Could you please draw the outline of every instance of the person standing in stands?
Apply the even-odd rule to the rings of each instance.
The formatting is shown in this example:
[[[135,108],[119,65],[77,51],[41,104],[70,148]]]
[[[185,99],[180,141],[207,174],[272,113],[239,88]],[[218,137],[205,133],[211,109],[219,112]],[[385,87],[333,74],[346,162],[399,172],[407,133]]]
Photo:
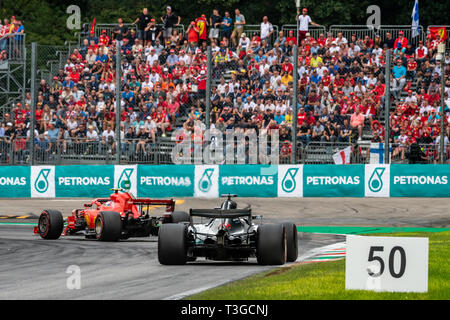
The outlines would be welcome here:
[[[314,26],[320,26],[320,25],[312,21],[311,17],[307,14],[308,12],[307,8],[303,8],[302,13],[302,15],[300,15],[300,9],[298,8],[297,12],[297,16],[296,20],[298,21],[298,44],[301,44],[302,40],[306,39],[306,35],[309,31],[309,24],[311,24]]]
[[[226,11],[222,23],[222,34],[223,38],[227,39],[227,41],[229,41],[231,37],[231,33],[232,27],[231,28],[232,23],[232,19],[228,11]]]
[[[138,36],[137,34],[138,39],[142,41],[144,43],[145,40],[146,42],[146,32],[145,30],[150,22],[150,18],[151,19],[148,13],[148,9],[146,8],[144,8],[142,13],[133,23],[133,25],[137,24],[138,28]]]
[[[222,24],[222,18],[219,14],[219,11],[216,9],[214,9],[212,14],[210,18],[210,30],[209,37],[211,41],[211,42],[216,41],[219,37],[220,27]]]
[[[244,30],[244,26],[246,23],[244,15],[242,15],[239,9],[235,9],[235,19],[234,28],[233,32],[231,36],[233,43],[236,48],[237,44],[237,43],[241,36]]]
[[[176,15],[172,10],[171,6],[167,6],[166,9],[166,13],[167,14],[160,18],[163,23],[163,36],[166,44],[169,41],[172,35],[173,27],[176,26],[180,25],[181,19],[181,17]]]
[[[207,28],[209,24],[207,21],[206,17],[203,13],[200,17],[195,20],[196,26],[198,30],[199,42],[199,48],[207,39]]]
[[[124,25],[122,17],[118,19],[118,24],[114,30],[114,36],[115,40],[119,43],[120,46],[123,46],[123,39],[128,37],[129,31],[128,27]]]

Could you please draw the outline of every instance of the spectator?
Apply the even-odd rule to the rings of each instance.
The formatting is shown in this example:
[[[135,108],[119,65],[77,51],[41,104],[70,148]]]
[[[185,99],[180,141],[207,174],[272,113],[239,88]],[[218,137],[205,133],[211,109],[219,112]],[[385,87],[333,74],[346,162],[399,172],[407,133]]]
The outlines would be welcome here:
[[[235,16],[234,29],[231,35],[231,38],[234,46],[236,47],[237,45],[238,40],[240,39],[241,35],[244,31],[244,26],[246,23],[245,17],[241,13],[239,9],[235,9]]]
[[[127,38],[129,34],[129,30],[127,26],[125,24],[124,26],[123,19],[121,18],[118,19],[118,24],[115,28],[113,32],[114,36],[114,39],[118,42],[120,46],[123,46],[124,40],[125,39]]]
[[[267,16],[264,16],[261,25],[260,30],[260,34],[261,40],[265,40],[269,43],[271,43],[271,38],[274,31],[273,25],[270,23]]]
[[[141,15],[133,22],[133,26],[137,24],[138,29],[138,33],[137,38],[143,42],[147,41],[148,40],[146,34],[146,29],[150,23],[151,18],[148,13],[148,9],[144,8]]]
[[[296,19],[298,22],[298,43],[302,43],[302,42],[306,37],[307,32],[308,34],[309,28],[309,24],[311,24],[314,26],[319,26],[319,25],[312,21],[311,17],[307,14],[308,12],[307,8],[303,8],[301,16],[300,14],[300,10],[298,7],[297,11],[297,15]]]
[[[176,26],[180,25],[181,21],[181,17],[176,15],[172,10],[171,6],[167,6],[166,9],[166,13],[162,18],[161,16],[161,20],[163,24],[163,37],[165,42],[169,41],[172,34],[173,28],[175,26]]]
[[[406,83],[406,75],[407,71],[405,67],[403,66],[402,61],[401,59],[398,59],[396,65],[393,69],[393,84],[392,93],[395,99],[398,100],[399,96],[401,93]]]
[[[219,36],[220,28],[223,22],[223,18],[219,15],[219,11],[216,9],[214,9],[209,21],[210,25],[210,29],[209,36],[211,42],[216,42],[216,45],[219,38]]]

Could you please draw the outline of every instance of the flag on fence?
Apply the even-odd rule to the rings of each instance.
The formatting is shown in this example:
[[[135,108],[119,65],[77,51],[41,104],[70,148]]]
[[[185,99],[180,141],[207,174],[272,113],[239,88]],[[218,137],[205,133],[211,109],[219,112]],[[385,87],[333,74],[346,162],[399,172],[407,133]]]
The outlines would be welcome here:
[[[94,16],[94,18],[91,26],[90,33],[91,35],[95,33],[95,28],[96,20]]]
[[[385,154],[384,143],[371,143],[370,148],[370,164],[385,164]],[[390,145],[390,149],[389,152],[391,156],[392,151],[392,147]]]
[[[333,159],[336,165],[337,164],[350,164],[351,160],[351,157],[352,147],[347,147],[347,148],[333,155]]]
[[[414,38],[420,35],[419,18],[419,5],[418,0],[415,0],[415,2],[412,14],[412,38]]]
[[[443,27],[429,27],[429,31],[432,39],[436,41],[438,34],[441,42],[447,40],[448,38],[448,36],[447,31],[445,26],[441,26]]]

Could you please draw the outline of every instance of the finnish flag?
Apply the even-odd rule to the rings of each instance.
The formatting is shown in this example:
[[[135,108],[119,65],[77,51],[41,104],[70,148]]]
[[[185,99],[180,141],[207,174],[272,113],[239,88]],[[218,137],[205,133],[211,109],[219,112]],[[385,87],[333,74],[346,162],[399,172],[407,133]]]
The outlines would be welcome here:
[[[385,162],[384,156],[385,154],[384,143],[371,143],[370,150],[370,164],[384,164]],[[391,157],[392,150],[392,146],[390,146],[389,151]]]
[[[420,33],[419,20],[419,5],[418,0],[415,0],[415,2],[412,14],[412,38],[418,37]]]

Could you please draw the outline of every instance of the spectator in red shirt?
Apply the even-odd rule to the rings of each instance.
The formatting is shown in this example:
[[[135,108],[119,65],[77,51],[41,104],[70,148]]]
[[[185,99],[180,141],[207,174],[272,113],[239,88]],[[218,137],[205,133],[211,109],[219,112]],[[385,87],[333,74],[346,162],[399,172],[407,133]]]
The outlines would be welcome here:
[[[395,40],[394,44],[394,48],[397,48],[399,42],[400,44],[401,42],[401,47],[404,48],[406,48],[408,44],[408,40],[404,35],[403,31],[399,31],[399,37]]]

